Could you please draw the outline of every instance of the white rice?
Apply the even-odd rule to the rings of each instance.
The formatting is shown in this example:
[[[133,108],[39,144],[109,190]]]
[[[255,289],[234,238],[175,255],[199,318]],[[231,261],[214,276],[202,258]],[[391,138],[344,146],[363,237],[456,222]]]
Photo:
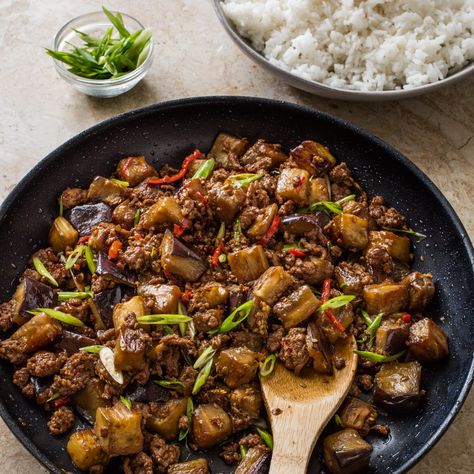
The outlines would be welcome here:
[[[270,62],[301,77],[335,87],[348,89],[369,91],[373,90],[408,89],[435,82],[460,69],[474,60],[474,0],[226,0],[222,0],[223,8],[226,15],[235,25],[241,35],[249,39],[255,49],[263,53]]]

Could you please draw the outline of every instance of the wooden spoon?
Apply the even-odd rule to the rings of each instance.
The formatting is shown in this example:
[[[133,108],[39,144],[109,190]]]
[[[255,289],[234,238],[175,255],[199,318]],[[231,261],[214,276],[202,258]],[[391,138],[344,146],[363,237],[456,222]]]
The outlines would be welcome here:
[[[272,374],[267,377],[260,377],[264,399],[271,425],[274,442],[270,470],[270,474],[304,474],[317,439],[326,425],[334,415],[347,394],[353,381],[357,365],[356,342],[353,336],[340,340],[336,345],[335,355],[344,359],[346,364],[342,370],[336,370],[333,376],[316,374],[312,370],[298,376],[284,368],[282,364],[277,364]]]

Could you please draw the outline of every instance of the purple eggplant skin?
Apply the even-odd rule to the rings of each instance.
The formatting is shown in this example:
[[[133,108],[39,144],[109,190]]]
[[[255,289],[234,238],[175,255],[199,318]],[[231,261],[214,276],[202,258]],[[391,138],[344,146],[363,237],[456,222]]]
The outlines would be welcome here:
[[[260,448],[256,447],[251,447],[248,451],[246,455],[236,468],[234,474],[267,474],[269,469],[271,456],[268,451],[264,451]]]
[[[21,317],[19,319],[29,319],[33,316],[28,311],[37,309],[38,308],[53,308],[57,303],[57,296],[54,290],[49,286],[31,278],[25,277],[22,282],[18,286],[13,298],[17,303],[17,309],[16,313]],[[21,321],[15,321],[19,323],[26,321]]]
[[[73,208],[65,213],[65,216],[78,232],[79,232],[80,236],[90,235],[93,227],[101,222],[105,222],[109,223],[112,222],[112,209],[107,205],[103,203],[98,203],[94,204],[87,204],[73,207]]]
[[[329,218],[322,211],[315,214],[293,214],[283,217],[282,217],[280,225],[282,229],[287,231],[297,236],[302,236],[305,234],[314,230],[321,230],[329,222]]]
[[[97,258],[96,274],[99,275],[108,277],[117,283],[122,284],[133,287],[136,286],[134,282],[128,274],[118,268],[113,262],[109,260],[106,254],[102,252],[99,252]]]
[[[124,396],[135,402],[145,403],[156,402],[165,402],[169,400],[170,396],[170,391],[158,385],[151,381],[150,381],[145,385],[140,385],[136,382],[128,386],[124,392]]]
[[[116,286],[115,288],[109,289],[96,294],[93,299],[102,320],[104,324],[107,328],[113,328],[113,321],[112,317],[113,313],[113,308],[116,304],[120,303],[124,295],[124,292],[120,286]]]
[[[56,345],[57,348],[62,349],[66,351],[69,356],[79,351],[79,348],[97,344],[95,340],[89,337],[66,330],[63,330],[62,337],[60,341]]]

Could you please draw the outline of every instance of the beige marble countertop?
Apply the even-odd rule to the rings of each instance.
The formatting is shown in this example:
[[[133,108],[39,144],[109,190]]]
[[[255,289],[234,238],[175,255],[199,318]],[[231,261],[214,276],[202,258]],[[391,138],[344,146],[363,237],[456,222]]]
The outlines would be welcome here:
[[[371,104],[338,102],[310,96],[289,87],[258,68],[237,49],[219,25],[209,0],[119,0],[104,2],[109,9],[118,9],[137,17],[154,30],[155,60],[148,77],[132,91],[120,98],[100,100],[86,97],[73,89],[59,78],[49,57],[44,54],[41,47],[50,45],[52,35],[64,22],[77,15],[99,9],[103,2],[88,0],[79,2],[50,0],[0,0],[0,199],[4,198],[24,174],[43,157],[67,139],[93,124],[125,111],[169,99],[203,95],[249,95],[281,99],[308,105],[348,120],[368,130],[397,148],[420,167],[440,188],[458,213],[472,239],[474,234],[474,77],[430,95],[399,102]],[[440,442],[410,473],[417,474],[473,473],[474,467],[474,396],[472,392],[460,414]],[[45,472],[0,420],[0,473],[36,474]]]

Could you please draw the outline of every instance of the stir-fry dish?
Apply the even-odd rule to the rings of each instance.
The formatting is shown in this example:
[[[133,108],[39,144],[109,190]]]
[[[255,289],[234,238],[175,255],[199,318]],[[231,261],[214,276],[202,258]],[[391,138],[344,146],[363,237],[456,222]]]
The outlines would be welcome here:
[[[355,383],[331,424],[333,430],[323,441],[324,463],[331,473],[351,473],[368,470],[372,448],[367,435],[388,436],[391,412],[409,412],[421,404],[426,392],[421,387],[422,364],[434,362],[448,356],[447,335],[424,311],[436,292],[431,275],[411,270],[411,240],[425,237],[411,229],[402,214],[385,204],[382,196],[368,197],[344,162],[338,163],[327,147],[307,139],[287,153],[279,146],[260,139],[252,145],[246,139],[219,133],[207,156],[195,149],[176,170],[168,165],[157,171],[141,155],[121,159],[112,178],[95,177],[88,189],[68,188],[60,195],[58,216],[53,221],[49,235],[49,247],[34,252],[11,300],[0,305],[1,357],[14,365],[13,380],[21,392],[51,414],[48,426],[51,435],[68,437],[67,450],[77,468],[98,474],[111,462],[120,462],[125,473],[201,474],[210,472],[205,450],[217,446],[220,457],[240,474],[266,473],[273,443],[262,402],[259,378],[271,377],[276,363],[298,375],[312,371],[330,377],[346,363],[332,352],[338,339],[354,335],[358,344],[359,364]],[[383,422],[378,421],[379,411],[385,415]]]

